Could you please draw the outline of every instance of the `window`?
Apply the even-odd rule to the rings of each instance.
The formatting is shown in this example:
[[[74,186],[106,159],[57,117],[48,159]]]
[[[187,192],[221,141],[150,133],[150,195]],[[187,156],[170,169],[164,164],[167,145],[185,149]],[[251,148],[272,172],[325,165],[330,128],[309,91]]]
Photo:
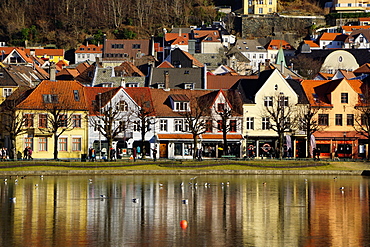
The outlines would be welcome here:
[[[111,47],[113,49],[123,49],[124,48],[124,44],[112,44]]]
[[[329,114],[319,114],[319,125],[324,126],[328,126],[329,124]]]
[[[264,54],[259,54],[259,59],[263,59],[264,58]]]
[[[128,110],[128,103],[126,101],[122,100],[118,102],[118,107],[119,111],[122,111],[127,112]]]
[[[39,122],[38,127],[41,128],[47,128],[47,114],[39,114]]]
[[[141,45],[139,44],[133,44],[132,47],[132,49],[140,49],[141,47]]]
[[[67,138],[61,137],[58,139],[58,151],[67,151]]]
[[[58,96],[53,94],[46,94],[42,95],[44,103],[58,103]]]
[[[354,124],[354,114],[347,114],[347,125],[349,126],[353,126]]]
[[[218,103],[217,106],[217,111],[219,112],[223,112],[225,108],[225,104],[223,103]]]
[[[194,85],[191,83],[187,83],[186,85],[185,83],[184,89],[194,89]]]
[[[251,130],[255,129],[254,128],[254,117],[247,117],[246,120],[246,129]]]
[[[223,121],[221,120],[217,120],[217,129],[218,131],[222,131],[223,125]]]
[[[72,138],[72,151],[81,151],[81,138]]]
[[[126,121],[119,121],[119,132],[122,132],[126,130]]]
[[[258,2],[259,4],[263,4],[263,0],[259,0]]]
[[[269,5],[272,5],[273,4],[272,0],[269,0]]]
[[[272,96],[265,96],[264,99],[264,106],[272,106],[273,104],[273,100]]]
[[[348,93],[341,93],[341,103],[348,103]]]
[[[3,91],[3,96],[6,97],[10,96],[12,93],[12,89],[10,88],[4,88]]]
[[[66,114],[63,114],[59,115],[59,126],[62,127],[68,127],[68,121],[67,116]]]
[[[39,137],[39,151],[47,151],[47,138],[45,137]]]
[[[29,148],[33,149],[33,137],[25,137],[25,147],[31,147]]]
[[[206,123],[206,132],[212,132],[213,130],[212,124],[212,120],[207,120]]]
[[[24,127],[31,128],[29,127],[34,127],[33,121],[34,117],[34,115],[32,114],[24,114]]]
[[[175,111],[188,111],[188,106],[189,102],[175,102]]]
[[[236,132],[237,130],[237,125],[236,120],[230,120],[230,132]]]
[[[78,90],[73,90],[74,97],[75,101],[80,101],[79,92]]]
[[[266,130],[270,129],[270,127],[269,118],[267,117],[262,117],[262,130]]]
[[[183,151],[182,153],[183,146],[182,148],[182,143],[175,143],[174,146],[175,144],[175,149],[174,154],[177,155],[182,155]]]
[[[81,115],[74,114],[73,116],[72,114],[72,126],[75,128],[81,128],[81,121],[82,123],[81,119],[82,121]]]
[[[343,123],[342,118],[342,114],[335,114],[335,125],[340,126],[344,125],[343,124],[342,121]]]
[[[263,13],[263,9],[261,8],[259,8],[259,14],[262,14]]]
[[[168,126],[167,128],[168,124],[168,121],[164,119],[161,119],[160,122],[160,131],[168,131]]]
[[[280,100],[279,105],[282,106],[288,106],[289,102],[289,101],[288,97],[284,96],[280,96]]]
[[[183,129],[183,120],[179,119],[175,119],[174,122],[175,131],[177,132],[181,132]]]

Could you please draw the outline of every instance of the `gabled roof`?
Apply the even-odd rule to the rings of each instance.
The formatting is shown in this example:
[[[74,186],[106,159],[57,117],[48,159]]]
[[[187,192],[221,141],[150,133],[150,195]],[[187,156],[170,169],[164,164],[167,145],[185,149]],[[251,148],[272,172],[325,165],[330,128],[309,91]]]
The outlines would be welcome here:
[[[154,87],[158,84],[165,84],[166,74],[167,73],[170,85],[168,86],[171,88],[183,88],[185,83],[186,84],[190,83],[193,84],[195,89],[200,89],[204,88],[204,83],[205,79],[204,70],[203,68],[153,68],[151,71],[150,82],[150,86]]]
[[[316,76],[316,77],[320,77],[324,80],[330,80],[334,75],[334,74],[319,72],[318,73]]]
[[[175,68],[171,63],[165,60],[166,61],[163,61],[159,66],[158,64],[157,68]]]
[[[0,78],[0,86],[20,86],[33,87],[43,80],[48,79],[48,73],[47,73],[37,65],[30,67],[32,66],[20,65],[8,65],[1,68],[0,69],[4,71],[4,74],[2,78]],[[6,74],[8,76],[5,76],[5,72]]]
[[[354,31],[354,30],[365,29],[369,29],[370,27],[370,26],[343,26],[341,27],[346,33],[350,33]]]
[[[202,41],[207,41],[207,38],[209,39],[208,41],[213,42],[218,41],[216,42],[220,42],[220,34],[218,30],[193,30],[193,32],[192,32],[195,39],[202,39]]]
[[[194,66],[201,67],[205,67],[203,66],[205,65],[200,62],[195,58],[188,52],[184,51],[182,51],[191,61],[192,59],[193,65]]]
[[[347,79],[351,79],[356,77],[356,76],[353,72],[341,69],[338,69],[334,76],[335,79],[337,77],[339,80],[340,78],[338,78],[339,73],[340,74],[345,78]]]
[[[368,41],[369,43],[370,41],[370,29],[358,29],[360,30],[355,30],[349,35],[347,37],[345,41],[347,43],[351,43],[352,39],[356,38],[360,35],[362,34]]]
[[[88,107],[89,113],[89,114],[94,115],[96,114],[96,105],[98,101],[99,103],[99,94],[101,95],[106,93],[107,92],[117,90],[117,88],[107,87],[84,87],[85,98],[87,107]],[[103,96],[102,98],[102,106],[103,108],[103,104],[105,105],[106,103],[103,103]]]
[[[353,71],[356,74],[362,73],[365,74],[370,74],[370,63],[366,63],[360,66],[360,67]]]
[[[131,88],[126,88],[124,89],[131,98],[135,101],[138,106],[145,109],[149,114],[149,116],[155,116],[157,110],[153,103],[155,98],[152,96],[151,89],[147,87],[129,87]]]
[[[121,65],[114,68],[115,71],[120,71],[120,70],[124,72],[122,76],[129,76],[131,77],[136,76],[141,77],[145,77],[145,76],[142,72],[142,71],[137,68],[133,63],[126,61],[121,64]]]
[[[330,41],[345,41],[345,40],[347,37],[347,35],[340,33],[323,33],[321,37],[319,38],[320,42],[321,40]]]
[[[264,47],[268,50],[278,50],[281,46],[283,49],[284,50],[295,50],[289,43],[284,40],[272,40]]]
[[[72,110],[88,110],[88,108],[85,97],[84,89],[83,85],[76,81],[56,81],[44,80],[30,93],[28,97],[21,102],[17,107],[18,109],[33,110],[45,110],[49,108],[57,107],[61,109]],[[57,95],[57,103],[44,103],[44,95]],[[75,93],[79,95],[76,99]]]
[[[75,53],[102,53],[103,45],[101,45],[97,46],[93,44],[89,44],[87,45],[81,45],[76,49]]]
[[[303,42],[308,45],[312,48],[319,48],[320,47],[319,44],[318,44],[312,40],[304,40]]]
[[[266,50],[257,40],[251,39],[238,39],[234,47],[240,51],[243,52],[266,52]]]

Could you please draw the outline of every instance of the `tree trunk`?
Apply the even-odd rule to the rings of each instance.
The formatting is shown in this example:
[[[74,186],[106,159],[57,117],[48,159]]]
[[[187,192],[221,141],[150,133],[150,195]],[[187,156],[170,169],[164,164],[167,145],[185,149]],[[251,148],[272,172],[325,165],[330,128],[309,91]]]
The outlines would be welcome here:
[[[307,137],[307,145],[306,150],[307,148],[306,152],[307,150],[307,158],[311,158],[311,136],[308,132]]]
[[[10,137],[11,145],[9,152],[10,156],[10,159],[16,160],[17,157],[16,152],[15,138],[14,137]]]
[[[194,135],[193,133],[193,143],[194,147],[193,158],[195,161],[197,157],[198,146],[197,145],[197,139],[198,141],[197,135]]]
[[[54,160],[58,160],[58,136],[55,132],[54,135]]]
[[[223,155],[228,155],[228,148],[227,135],[227,131],[225,127],[223,130]]]
[[[279,150],[279,159],[282,159],[284,150],[283,149],[283,142],[284,132],[280,133],[279,134],[279,146],[278,144]]]

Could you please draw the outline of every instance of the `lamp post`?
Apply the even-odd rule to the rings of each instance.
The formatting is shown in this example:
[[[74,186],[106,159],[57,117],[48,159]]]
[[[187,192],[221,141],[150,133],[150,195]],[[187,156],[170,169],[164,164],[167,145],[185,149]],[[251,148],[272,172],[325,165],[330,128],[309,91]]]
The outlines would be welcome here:
[[[101,120],[99,120],[99,129],[98,127],[99,131],[99,150],[100,162],[102,158],[101,145],[101,128],[100,130],[101,126]],[[101,116],[101,93],[98,93],[99,99],[99,113]]]

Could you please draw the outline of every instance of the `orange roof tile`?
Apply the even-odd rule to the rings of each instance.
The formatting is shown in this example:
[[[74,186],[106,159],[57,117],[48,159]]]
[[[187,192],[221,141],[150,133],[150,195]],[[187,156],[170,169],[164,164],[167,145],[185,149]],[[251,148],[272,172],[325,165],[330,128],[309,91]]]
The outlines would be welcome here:
[[[304,43],[309,45],[311,47],[315,47],[319,48],[320,46],[318,44],[311,40],[304,40]]]
[[[266,46],[265,48],[268,50],[276,50],[280,48],[281,46],[283,49],[284,50],[295,50],[289,43],[284,40],[271,40]]]
[[[92,102],[99,100],[98,97],[99,94],[103,94],[109,91],[116,89],[117,88],[107,87],[84,87],[85,98],[88,109],[90,114],[93,115],[96,113],[94,107],[94,103]]]
[[[346,31],[346,33],[351,32],[355,30],[364,29],[370,29],[370,26],[342,26],[342,29]]]
[[[367,64],[364,64],[352,72],[357,73],[368,73],[366,74],[370,73],[370,63],[365,63]]]
[[[163,61],[160,65],[157,66],[157,68],[175,68],[172,64],[167,61]]]
[[[64,49],[24,49],[24,50],[28,56],[29,54],[30,56],[31,50],[34,50],[36,56],[45,56],[43,55],[52,56],[64,56]]]
[[[76,81],[56,81],[44,80],[36,87],[28,97],[19,104],[18,104],[17,108],[21,109],[38,110],[42,110],[55,107],[55,106],[59,107],[63,109],[74,110],[88,110],[83,89],[84,87],[82,84]],[[58,98],[57,103],[45,103],[43,95],[57,95]],[[79,95],[78,100],[75,98],[74,91],[77,91]]]
[[[347,37],[347,35],[346,34],[338,33],[323,33],[321,37],[320,36],[320,40],[337,41],[344,41]]]
[[[76,53],[102,53],[103,45],[101,45],[97,46],[93,44],[89,44],[86,46],[87,45],[82,45],[77,48],[75,52]]]
[[[149,116],[150,115],[154,116],[155,115],[157,110],[154,106],[153,104],[153,100],[150,88],[146,87],[130,87],[124,89],[127,93],[136,103],[138,106],[146,108],[146,112],[150,112]]]

